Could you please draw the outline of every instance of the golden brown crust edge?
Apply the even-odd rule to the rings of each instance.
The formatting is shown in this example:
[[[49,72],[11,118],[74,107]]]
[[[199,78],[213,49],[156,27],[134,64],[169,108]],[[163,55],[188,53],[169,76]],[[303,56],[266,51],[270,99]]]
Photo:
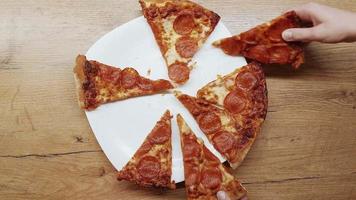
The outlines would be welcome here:
[[[244,148],[241,152],[238,158],[233,162],[229,162],[230,165],[232,169],[237,169],[242,163],[246,157],[251,148],[260,132],[261,128],[263,122],[261,122],[255,129],[253,135],[255,135],[251,138],[250,139]]]
[[[267,114],[268,104],[268,93],[266,80],[265,75],[262,68],[260,64],[256,62],[252,62],[248,64],[251,68],[254,68],[253,71],[257,72],[258,75],[260,80],[260,84],[258,89],[261,93],[253,93],[252,99],[258,99],[262,97],[262,98],[259,103],[255,103],[255,106],[258,105],[263,107],[261,109],[257,116],[256,115],[252,117],[253,125],[252,123],[251,127],[253,131],[253,135],[249,140],[245,147],[242,151],[239,158],[234,162],[230,164],[233,169],[236,169],[243,161],[247,155],[255,141],[257,137],[260,133]]]
[[[231,200],[238,200],[242,199],[242,198],[247,196],[247,191],[238,181],[234,180],[231,184],[233,189],[237,189],[237,191],[234,190],[234,191],[231,190],[225,191]]]
[[[163,41],[162,34],[161,34],[163,30],[162,29],[161,27],[157,26],[155,22],[151,18],[149,15],[149,6],[146,4],[151,4],[162,3],[158,0],[139,0],[139,4],[141,5],[142,11],[143,14],[147,21],[147,22],[151,28],[153,34],[158,45],[162,55],[166,54],[167,48],[162,41]],[[163,56],[164,59],[167,64],[167,62],[166,57]],[[161,1],[164,2],[166,1]]]
[[[211,25],[211,30],[209,34],[215,30],[215,28],[219,22],[221,18],[218,14],[212,11],[210,11],[211,13],[210,19]]]
[[[86,57],[83,55],[78,55],[76,59],[76,62],[75,66],[73,70],[76,87],[76,91],[78,100],[78,103],[81,109],[85,109],[85,93],[83,89],[83,84],[86,80],[86,77],[84,72],[84,68],[87,61]]]

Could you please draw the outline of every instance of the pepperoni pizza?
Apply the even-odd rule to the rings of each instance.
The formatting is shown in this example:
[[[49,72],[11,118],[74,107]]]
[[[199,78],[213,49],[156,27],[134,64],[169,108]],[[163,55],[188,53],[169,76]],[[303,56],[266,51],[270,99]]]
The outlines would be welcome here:
[[[189,79],[190,69],[188,65],[194,55],[201,47],[211,33],[215,28],[220,18],[217,14],[197,4],[187,0],[139,0],[142,7],[143,13],[152,30],[159,47],[168,67],[168,74],[170,79],[179,84],[183,84]]]
[[[250,30],[237,35],[214,42],[213,45],[222,49],[226,54],[235,56],[237,55],[241,55],[247,58],[266,64],[291,64],[294,68],[298,68],[304,61],[304,53],[300,43],[294,42],[287,42],[282,39],[282,32],[287,29],[303,27],[304,25],[294,11],[290,11],[278,17],[267,23],[262,24]]]
[[[132,97],[159,93],[173,88],[173,85],[169,81],[161,79],[157,80],[151,80],[140,76],[136,70],[132,68],[126,68],[122,69],[110,66],[94,61],[88,61],[85,56],[79,55],[76,60],[76,65],[74,68],[74,74],[76,82],[79,104],[82,109],[93,110],[102,104]]]
[[[222,108],[234,117],[235,121],[235,128],[239,137],[238,143],[229,145],[226,144],[232,141],[227,133],[222,134],[217,138],[212,142],[224,144],[219,148],[216,149],[223,154],[227,151],[231,151],[237,153],[234,161],[229,160],[233,168],[237,167],[242,161],[248,152],[261,128],[261,126],[267,114],[267,106],[268,102],[266,82],[262,68],[258,63],[253,62],[241,68],[240,68],[229,74],[209,83],[197,92],[197,97],[207,101]],[[231,145],[231,149],[227,148]]]
[[[175,185],[174,181],[171,181],[172,169],[172,157],[171,134],[171,116],[169,111],[167,110],[159,121],[158,121],[153,129],[146,138],[143,143],[139,148],[134,155],[122,170],[118,172],[117,178],[119,181],[124,180],[135,182],[137,184],[145,187],[149,187],[151,186],[155,187],[175,189]]]
[[[217,200],[217,191],[224,191],[230,199],[240,199],[246,195],[246,190],[234,176],[229,173],[225,167],[221,164],[219,159],[207,149],[203,143],[203,141],[198,139],[180,115],[177,115],[177,121],[181,138],[181,144],[183,156],[184,168],[185,183],[188,200],[204,200],[202,199]]]

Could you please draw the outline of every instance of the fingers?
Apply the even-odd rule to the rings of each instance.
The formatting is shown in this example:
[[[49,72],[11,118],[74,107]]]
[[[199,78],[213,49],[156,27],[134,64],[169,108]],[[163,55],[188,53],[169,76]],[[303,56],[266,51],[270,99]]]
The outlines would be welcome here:
[[[231,200],[227,194],[225,194],[227,193],[223,191],[219,191],[217,194],[217,199],[220,200]]]
[[[248,200],[247,196],[244,196],[244,197],[239,200]]]
[[[303,5],[298,7],[297,7],[293,9],[297,14],[300,19],[304,21],[311,22],[313,21],[313,16],[311,12],[310,11],[309,7],[307,5]]]
[[[320,41],[320,36],[322,35],[318,33],[320,28],[321,27],[315,26],[317,27],[305,28],[294,28],[285,30],[282,34],[282,36],[285,41],[290,41],[288,42],[295,41],[309,42],[312,41]]]
[[[217,194],[217,199],[220,200],[231,200],[227,194],[227,193],[223,191],[219,191]],[[247,196],[245,196],[240,199],[238,200],[248,200]]]
[[[304,4],[294,8],[288,11],[295,11],[298,16],[302,21],[307,22],[312,22],[314,26],[315,25],[319,24],[322,19],[325,18],[325,12],[323,12],[323,5],[322,5],[315,3],[307,3],[309,4]],[[327,12],[326,14],[328,14]]]
[[[319,4],[313,3],[309,3],[307,4],[306,4],[299,6],[294,9],[293,9],[299,17],[301,20],[309,22],[313,22],[314,18],[315,20],[314,14],[316,11]]]

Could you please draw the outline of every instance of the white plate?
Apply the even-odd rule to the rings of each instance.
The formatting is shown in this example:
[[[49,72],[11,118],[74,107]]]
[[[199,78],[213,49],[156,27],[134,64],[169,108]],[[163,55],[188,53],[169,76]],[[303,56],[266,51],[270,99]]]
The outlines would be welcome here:
[[[117,170],[120,170],[129,160],[167,108],[174,116],[172,121],[173,175],[172,179],[178,182],[184,181],[183,165],[180,144],[178,128],[176,122],[176,114],[181,113],[194,132],[205,141],[206,146],[223,161],[221,155],[215,151],[197,125],[193,118],[181,104],[176,99],[172,94],[156,95],[134,98],[104,105],[91,112],[86,112],[87,117],[91,127],[101,147],[108,158]],[[97,60],[106,64],[123,67],[128,66],[133,67],[142,75],[154,79],[163,78],[168,79],[166,66],[162,57],[151,30],[144,17],[139,17],[119,27],[110,32],[97,41],[88,51],[86,55],[88,59]],[[222,51],[212,47],[211,43],[216,40],[225,37],[230,36],[230,33],[221,21],[197,55],[192,60],[197,63],[191,73],[190,79],[187,84],[177,89],[183,92],[191,95],[195,95],[196,91],[205,84],[216,78],[218,74],[226,74],[246,64],[245,58],[239,57],[234,57],[226,56]],[[151,69],[151,73],[148,75],[147,71]]]

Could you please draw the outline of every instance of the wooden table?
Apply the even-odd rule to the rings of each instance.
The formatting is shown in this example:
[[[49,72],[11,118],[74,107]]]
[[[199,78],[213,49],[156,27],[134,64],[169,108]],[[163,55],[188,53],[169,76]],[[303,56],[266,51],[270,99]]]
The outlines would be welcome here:
[[[141,14],[137,1],[129,0],[104,0],[100,1],[70,0],[53,1],[43,0],[0,0],[0,199],[141,199],[185,199],[185,193],[182,187],[174,191],[163,192],[155,190],[139,189],[133,184],[115,181],[115,170],[101,150],[89,126],[83,111],[79,110],[76,100],[72,72],[73,62],[77,54],[86,52],[89,47],[105,33]],[[261,134],[241,167],[234,172],[248,190],[250,199],[254,200],[331,199],[356,199],[356,44],[310,44],[307,49],[307,63],[297,72],[286,68],[267,68],[266,72],[269,92],[269,106],[268,115]],[[258,1],[228,0],[199,0],[201,4],[218,12],[231,32],[237,33],[279,15],[282,11],[302,3],[303,1],[262,0]],[[356,2],[351,0],[327,0],[319,2],[356,11]]]

